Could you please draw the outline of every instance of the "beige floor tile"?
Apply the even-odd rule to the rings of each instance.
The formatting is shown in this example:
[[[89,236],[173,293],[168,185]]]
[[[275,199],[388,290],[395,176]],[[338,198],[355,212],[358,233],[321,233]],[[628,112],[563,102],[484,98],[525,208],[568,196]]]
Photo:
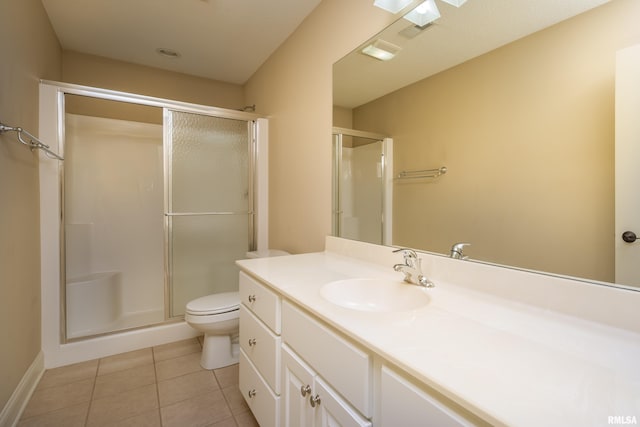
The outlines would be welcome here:
[[[159,398],[161,407],[167,406],[174,403],[203,394],[210,391],[218,390],[219,386],[212,372],[207,370],[201,370],[192,373],[162,381],[158,383]]]
[[[160,414],[159,409],[154,409],[154,410],[146,412],[136,416],[122,420],[119,420],[107,426],[111,427],[161,427]]]
[[[162,361],[156,363],[156,372],[158,381],[164,380],[203,370],[203,369],[200,365],[200,353],[194,353],[187,355]]]
[[[215,368],[214,372],[220,386],[223,389],[229,386],[238,384],[239,376],[239,364],[235,364],[224,368],[216,369]]]
[[[235,414],[247,411],[249,408],[240,391],[238,385],[233,385],[223,389],[222,391],[233,414]]]
[[[237,427],[237,425],[234,418],[232,417],[223,420],[212,424],[208,427]]]
[[[143,349],[120,354],[100,359],[98,370],[98,375],[103,375],[148,364],[153,364],[153,356],[151,348]]]
[[[207,426],[227,419],[232,416],[221,391],[217,391],[209,392],[194,398],[185,400],[166,407],[161,408],[161,417],[163,427],[181,427],[188,426],[192,427]]]
[[[91,395],[94,383],[94,378],[89,379],[59,386],[49,387],[42,389],[36,389],[25,409],[22,416],[26,418],[52,411],[72,406],[80,403],[87,402],[91,399]]]
[[[210,371],[200,367],[201,346],[198,337],[169,344],[126,353],[46,371],[24,412],[19,427],[46,427],[105,426],[130,427],[212,426],[217,427],[258,426],[238,388],[238,365]]]
[[[100,426],[112,424],[118,421],[127,419],[150,411],[154,409],[158,408],[158,403],[156,385],[152,384],[92,401],[89,413],[87,426]]]
[[[109,395],[121,393],[130,390],[143,386],[156,383],[154,364],[149,364],[138,367],[103,375],[97,377],[94,390],[93,399],[98,399],[103,398]]]
[[[193,353],[199,353],[203,350],[196,337],[191,339],[185,340],[159,346],[153,347],[154,360],[157,362]]]
[[[86,379],[94,378],[96,376],[98,364],[98,360],[96,359],[90,361],[78,363],[66,366],[46,370],[41,379],[37,387],[41,389],[49,387],[62,385]]]
[[[242,413],[234,415],[238,427],[259,427],[259,425],[256,420],[252,413],[249,411],[247,411]]]
[[[18,427],[58,427],[62,426],[67,427],[84,427],[89,406],[89,401],[81,404],[71,406],[32,417],[31,418],[21,419],[17,426]]]

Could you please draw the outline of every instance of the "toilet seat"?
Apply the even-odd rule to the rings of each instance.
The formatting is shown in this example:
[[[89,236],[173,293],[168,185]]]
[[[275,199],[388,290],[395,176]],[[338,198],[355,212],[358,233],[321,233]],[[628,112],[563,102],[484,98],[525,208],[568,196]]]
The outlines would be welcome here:
[[[206,316],[231,312],[239,310],[240,301],[239,292],[228,292],[213,294],[198,298],[189,302],[186,306],[186,314],[194,316]]]

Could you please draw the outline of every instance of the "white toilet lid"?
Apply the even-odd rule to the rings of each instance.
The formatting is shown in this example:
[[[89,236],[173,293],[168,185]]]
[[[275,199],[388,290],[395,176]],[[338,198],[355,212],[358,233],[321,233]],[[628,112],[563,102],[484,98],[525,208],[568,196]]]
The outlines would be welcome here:
[[[206,315],[223,313],[239,309],[240,300],[239,292],[228,292],[208,295],[191,301],[186,305],[186,312],[190,314],[199,315]]]

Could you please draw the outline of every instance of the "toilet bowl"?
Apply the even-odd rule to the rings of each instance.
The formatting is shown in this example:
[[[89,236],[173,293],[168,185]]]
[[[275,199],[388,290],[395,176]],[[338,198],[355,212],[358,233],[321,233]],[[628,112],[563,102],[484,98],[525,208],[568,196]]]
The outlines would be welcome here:
[[[239,292],[226,292],[204,296],[191,301],[186,305],[185,314],[185,321],[193,328],[204,333],[203,349],[200,364],[205,369],[216,369],[238,363],[239,355],[239,344],[238,340],[239,328],[239,311],[240,301]],[[286,251],[267,249],[267,250],[247,252],[247,258],[257,258],[289,255]]]
[[[237,363],[239,355],[238,335],[239,327],[239,310],[240,298],[238,292],[227,292],[204,296],[191,301],[186,305],[185,320],[190,326],[204,334],[203,348],[200,365],[205,369],[217,369]]]

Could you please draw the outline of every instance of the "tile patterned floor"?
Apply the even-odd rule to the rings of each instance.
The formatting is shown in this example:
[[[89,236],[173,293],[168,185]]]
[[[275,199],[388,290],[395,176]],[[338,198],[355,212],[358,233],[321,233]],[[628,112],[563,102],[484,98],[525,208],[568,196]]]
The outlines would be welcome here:
[[[202,369],[199,364],[201,345],[197,338],[135,351],[49,370],[45,372],[25,410],[19,423],[19,427],[131,426],[140,427],[194,427],[198,426],[239,427],[259,426],[238,390],[238,365],[232,366],[211,371]]]

